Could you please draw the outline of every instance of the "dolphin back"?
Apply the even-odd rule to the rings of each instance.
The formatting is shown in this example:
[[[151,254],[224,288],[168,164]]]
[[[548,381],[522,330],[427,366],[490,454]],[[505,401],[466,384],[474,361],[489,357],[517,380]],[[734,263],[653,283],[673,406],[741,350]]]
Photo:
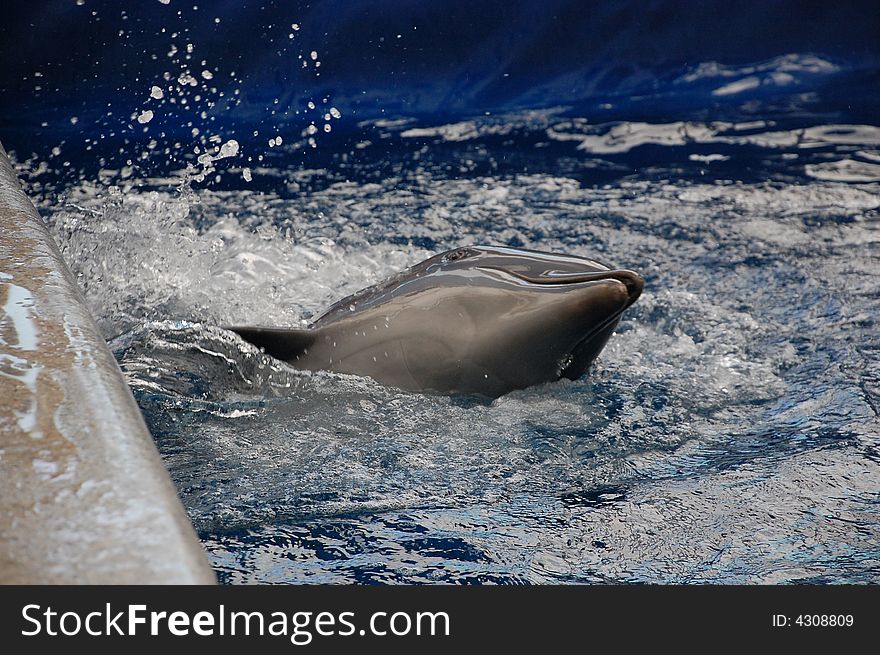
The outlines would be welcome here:
[[[317,337],[312,329],[276,328],[249,326],[222,326],[226,329],[235,332],[246,341],[256,346],[271,356],[284,361],[293,361],[308,350]]]

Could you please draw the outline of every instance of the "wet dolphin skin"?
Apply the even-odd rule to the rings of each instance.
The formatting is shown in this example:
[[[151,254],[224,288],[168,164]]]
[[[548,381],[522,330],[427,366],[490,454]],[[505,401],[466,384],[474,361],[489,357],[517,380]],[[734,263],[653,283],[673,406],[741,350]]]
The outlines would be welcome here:
[[[624,312],[639,296],[645,283],[639,274],[628,270],[615,270],[594,260],[573,256],[491,246],[471,246],[440,253],[378,284],[338,301],[305,329],[242,326],[227,327],[268,354],[301,369],[324,370],[367,376],[381,383],[410,390],[476,394],[495,398],[513,390],[563,378],[580,378],[603,348]]]

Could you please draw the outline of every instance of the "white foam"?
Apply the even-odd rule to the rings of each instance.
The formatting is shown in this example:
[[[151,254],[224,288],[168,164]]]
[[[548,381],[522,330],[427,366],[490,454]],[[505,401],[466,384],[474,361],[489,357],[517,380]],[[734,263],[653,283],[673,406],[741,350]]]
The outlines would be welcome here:
[[[811,177],[822,180],[849,182],[880,182],[880,164],[864,162],[851,159],[843,159],[834,161],[805,165],[805,172]]]
[[[727,84],[712,91],[712,95],[717,96],[724,96],[731,95],[758,88],[761,84],[760,78],[753,76],[749,76]]]
[[[706,123],[681,121],[657,124],[625,121],[592,125],[582,119],[572,119],[551,125],[546,131],[549,138],[558,141],[569,141],[577,143],[577,149],[596,154],[622,154],[642,145],[681,146],[689,143],[751,145],[769,148],[791,148],[810,149],[818,147],[880,144],[880,127],[871,125],[835,124],[812,126],[800,129],[743,133],[767,125],[763,122],[740,124],[721,122]]]

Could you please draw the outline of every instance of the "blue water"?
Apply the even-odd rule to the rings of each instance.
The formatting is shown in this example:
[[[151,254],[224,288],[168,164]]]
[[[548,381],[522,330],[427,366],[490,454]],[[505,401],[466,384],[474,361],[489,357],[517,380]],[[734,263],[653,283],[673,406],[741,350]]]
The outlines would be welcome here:
[[[137,399],[184,504],[223,583],[875,583],[880,581],[880,151],[876,53],[851,6],[794,23],[785,39],[744,10],[723,29],[693,3],[659,3],[644,10],[627,3],[597,3],[591,18],[564,3],[525,3],[493,28],[476,8],[444,24],[434,2],[383,14],[356,38],[358,2],[322,37],[323,10],[301,8],[302,29],[276,21],[323,74],[272,85],[265,65],[283,56],[261,46],[247,52],[235,81],[210,86],[229,69],[213,44],[213,12],[186,37],[215,57],[214,77],[160,82],[164,97],[146,100],[156,79],[145,56],[122,124],[89,100],[71,124],[72,108],[33,96],[30,77],[18,92],[48,124],[27,141],[25,118],[0,130],[72,267]],[[228,323],[299,325],[341,297],[441,250],[473,242],[586,255],[641,272],[647,285],[587,377],[514,392],[493,402],[404,392],[353,376],[300,372],[268,357],[215,326]],[[163,6],[156,2],[133,42],[172,61],[152,26]],[[130,43],[100,77],[95,94],[109,93]],[[180,105],[220,99],[243,101],[213,105],[201,120]],[[735,39],[751,23],[759,27],[751,46]],[[415,25],[404,52],[396,22]],[[561,21],[578,39],[561,39],[557,22]],[[750,10],[772,19],[781,6]],[[610,33],[600,47],[590,33]],[[840,34],[857,25],[846,47]]]

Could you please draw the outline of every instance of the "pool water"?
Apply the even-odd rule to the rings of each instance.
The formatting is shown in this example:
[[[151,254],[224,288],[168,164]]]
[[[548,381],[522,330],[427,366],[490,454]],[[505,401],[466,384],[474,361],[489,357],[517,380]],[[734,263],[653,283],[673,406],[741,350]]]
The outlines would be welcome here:
[[[880,127],[859,115],[822,111],[804,98],[784,106],[757,103],[710,120],[703,115],[616,119],[613,111],[566,107],[441,119],[369,120],[325,142],[305,168],[281,145],[244,176],[234,163],[214,185],[159,177],[135,179],[106,174],[32,188],[127,379],[219,578],[223,583],[877,583],[880,573]],[[270,358],[217,326],[223,324],[302,325],[336,300],[437,252],[465,244],[499,244],[592,257],[642,273],[647,285],[587,377],[517,391],[495,400],[403,392],[360,377],[299,371]],[[723,74],[715,83],[728,95],[742,90]]]

